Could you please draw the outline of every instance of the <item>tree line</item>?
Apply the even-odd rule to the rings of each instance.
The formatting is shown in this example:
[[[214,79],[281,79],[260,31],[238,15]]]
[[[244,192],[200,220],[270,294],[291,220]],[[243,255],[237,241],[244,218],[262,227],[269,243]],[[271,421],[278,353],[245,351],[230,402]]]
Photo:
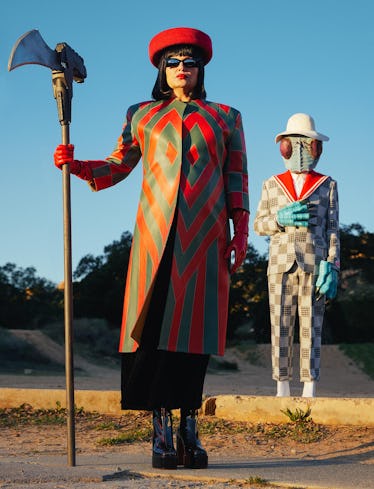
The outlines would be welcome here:
[[[372,324],[372,312],[374,304],[374,233],[368,232],[359,224],[352,224],[340,228],[341,244],[341,272],[337,298],[327,303],[323,333],[323,343],[351,343],[374,342],[374,336]],[[73,275],[74,306],[74,318],[97,318],[104,319],[112,330],[119,330],[122,312],[123,295],[132,238],[131,232],[125,231],[120,238],[104,248],[102,255],[96,256],[89,254],[81,259]],[[29,267],[23,269],[10,262],[0,267],[0,327],[12,329],[41,329],[49,323],[63,319],[63,291],[50,281],[37,276],[35,268]],[[259,343],[270,343],[270,328],[266,271],[267,267],[267,255],[260,253],[249,243],[245,261],[240,269],[232,276],[229,308],[228,341],[239,341],[242,337]]]

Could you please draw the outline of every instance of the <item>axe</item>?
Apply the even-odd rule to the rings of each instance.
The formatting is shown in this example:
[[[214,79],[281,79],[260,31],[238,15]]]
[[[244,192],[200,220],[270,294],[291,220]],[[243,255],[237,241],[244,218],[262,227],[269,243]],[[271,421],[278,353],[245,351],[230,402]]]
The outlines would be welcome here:
[[[20,37],[16,42],[10,55],[8,66],[9,71],[27,64],[38,64],[52,69],[52,81],[54,97],[57,104],[58,116],[62,132],[62,144],[69,144],[69,125],[71,121],[71,102],[73,95],[73,80],[81,84],[87,76],[83,60],[67,43],[59,43],[53,51],[44,41],[38,30],[30,30]],[[72,307],[73,300],[72,289],[71,222],[70,181],[70,172],[69,165],[65,164],[62,170],[63,192],[64,256],[64,307],[65,329],[65,365],[66,379],[67,409],[68,445],[68,462],[70,466],[75,466],[75,429],[74,406],[74,380],[72,334],[72,320],[73,316]]]

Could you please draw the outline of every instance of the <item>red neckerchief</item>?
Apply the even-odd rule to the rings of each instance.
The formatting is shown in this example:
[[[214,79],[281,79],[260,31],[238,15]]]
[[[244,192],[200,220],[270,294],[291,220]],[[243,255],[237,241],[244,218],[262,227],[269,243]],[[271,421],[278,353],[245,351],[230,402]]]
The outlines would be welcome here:
[[[288,169],[286,172],[275,176],[274,177],[285,193],[290,201],[296,201],[304,199],[308,197],[329,177],[325,175],[318,173],[313,170],[307,173],[303,188],[298,198],[296,195],[293,180],[291,173]]]

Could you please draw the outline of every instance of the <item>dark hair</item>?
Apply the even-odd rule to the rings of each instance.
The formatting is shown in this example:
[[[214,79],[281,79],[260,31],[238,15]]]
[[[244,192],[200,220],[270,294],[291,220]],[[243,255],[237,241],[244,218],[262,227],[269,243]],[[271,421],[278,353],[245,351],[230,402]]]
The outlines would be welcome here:
[[[152,97],[156,100],[164,100],[169,99],[172,95],[173,91],[168,85],[166,79],[166,61],[169,57],[178,56],[189,56],[195,58],[199,61],[198,66],[198,76],[197,83],[191,95],[192,99],[197,99],[199,98],[206,99],[206,93],[204,85],[204,67],[203,54],[201,49],[195,46],[187,45],[177,45],[169,48],[165,49],[161,56],[158,66],[158,75],[152,91]]]

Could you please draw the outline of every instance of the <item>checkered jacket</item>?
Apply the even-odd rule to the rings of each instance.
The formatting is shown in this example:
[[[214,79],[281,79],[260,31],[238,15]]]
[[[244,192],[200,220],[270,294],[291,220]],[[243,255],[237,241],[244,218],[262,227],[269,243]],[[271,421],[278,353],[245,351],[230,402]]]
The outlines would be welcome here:
[[[295,261],[305,272],[317,274],[320,260],[330,261],[338,270],[340,266],[340,252],[337,183],[332,178],[313,171],[308,175],[300,197],[296,197],[290,172],[271,177],[263,183],[262,193],[254,222],[254,228],[256,233],[263,236],[270,236],[268,274],[282,273],[288,271]],[[297,200],[302,200],[308,204],[311,215],[308,227],[281,227],[277,222],[277,211]]]

